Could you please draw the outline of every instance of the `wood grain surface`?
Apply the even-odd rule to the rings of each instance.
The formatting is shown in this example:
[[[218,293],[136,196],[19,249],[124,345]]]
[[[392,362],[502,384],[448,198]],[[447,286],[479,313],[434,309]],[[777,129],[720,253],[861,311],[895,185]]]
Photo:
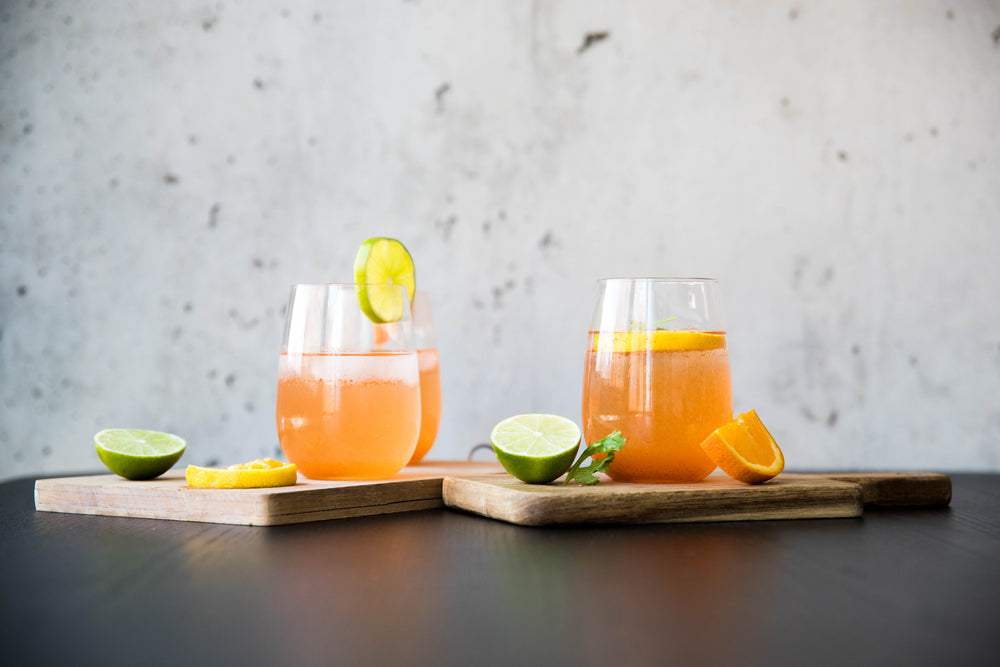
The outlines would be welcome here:
[[[264,489],[201,489],[188,487],[179,468],[151,481],[128,481],[112,474],[36,480],[35,509],[44,511],[249,525],[276,525],[449,507],[520,525],[580,523],[663,523],[810,518],[830,518],[860,516],[864,505],[916,506],[949,504],[952,484],[948,476],[928,473],[832,473],[820,475],[784,474],[764,484],[748,486],[717,473],[696,484],[621,484],[607,478],[596,486],[529,485],[512,478],[495,462],[436,461],[408,467],[391,479],[367,481],[315,481],[301,477],[295,486]]]
[[[861,486],[863,493],[863,501],[866,506],[933,506],[947,505],[951,502],[952,482],[948,475],[935,473],[911,472],[857,472],[853,473],[829,473],[822,476],[837,480],[855,483]]]
[[[299,483],[293,486],[261,489],[204,489],[187,487],[182,470],[174,470],[157,479],[146,481],[131,481],[112,475],[40,479],[35,482],[35,508],[40,511],[251,525],[276,525],[410,511],[442,507],[442,480],[448,474],[482,474],[503,470],[496,462],[432,461],[408,467],[391,479],[368,481],[315,481],[299,476]]]
[[[747,486],[716,473],[702,482],[683,484],[642,484],[618,483],[605,477],[598,486],[527,485],[504,474],[472,477],[447,477],[443,485],[443,498],[446,506],[521,525],[542,525],[572,523],[678,523],[685,522],[854,517],[861,515],[865,504],[919,505],[947,505],[951,496],[950,477],[928,473],[859,473],[838,475],[784,474],[764,484]]]

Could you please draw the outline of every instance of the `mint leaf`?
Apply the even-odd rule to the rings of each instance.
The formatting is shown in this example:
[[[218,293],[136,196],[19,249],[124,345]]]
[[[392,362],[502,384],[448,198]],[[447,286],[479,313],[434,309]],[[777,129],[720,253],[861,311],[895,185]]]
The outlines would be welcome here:
[[[572,480],[584,485],[594,485],[600,483],[596,474],[607,470],[614,458],[616,453],[627,443],[620,431],[615,431],[604,438],[587,447],[569,470],[564,481],[564,485]],[[599,461],[592,458],[594,453],[606,454],[605,458]],[[591,463],[586,466],[582,465],[584,461],[591,457]]]

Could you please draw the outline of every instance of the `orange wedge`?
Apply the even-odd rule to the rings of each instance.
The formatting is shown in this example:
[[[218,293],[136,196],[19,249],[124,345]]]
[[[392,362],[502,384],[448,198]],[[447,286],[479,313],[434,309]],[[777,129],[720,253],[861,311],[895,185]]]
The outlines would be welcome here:
[[[701,447],[708,457],[729,476],[736,480],[750,484],[758,484],[766,481],[781,473],[784,468],[784,457],[779,447],[762,423],[753,409],[718,428],[701,443]]]

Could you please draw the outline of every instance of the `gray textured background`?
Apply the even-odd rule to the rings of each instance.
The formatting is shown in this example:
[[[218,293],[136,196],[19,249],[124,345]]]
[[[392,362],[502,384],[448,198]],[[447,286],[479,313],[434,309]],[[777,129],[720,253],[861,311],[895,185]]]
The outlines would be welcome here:
[[[109,425],[167,429],[189,438],[185,463],[231,463],[277,452],[273,408],[284,305],[293,282],[348,281],[355,249],[368,235],[398,236],[416,257],[419,286],[432,294],[442,363],[445,420],[431,458],[463,457],[499,419],[520,411],[556,412],[579,420],[584,347],[596,278],[631,275],[712,275],[725,289],[736,410],[757,409],[782,444],[790,468],[1000,469],[1000,2],[727,2],[391,1],[288,2],[3,2],[0,9],[0,476],[99,469],[91,435]]]

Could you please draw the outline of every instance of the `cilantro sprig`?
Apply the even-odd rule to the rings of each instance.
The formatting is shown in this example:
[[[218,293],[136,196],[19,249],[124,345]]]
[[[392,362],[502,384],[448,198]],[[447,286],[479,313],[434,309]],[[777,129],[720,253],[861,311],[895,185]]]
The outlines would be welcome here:
[[[614,459],[616,453],[627,443],[620,431],[615,431],[604,438],[592,444],[583,451],[577,460],[569,470],[564,481],[564,485],[571,481],[575,481],[583,485],[594,485],[600,483],[595,474],[606,471]],[[594,454],[606,454],[602,460],[596,460],[592,458]],[[592,462],[584,467],[583,463],[589,457]]]
[[[630,320],[628,328],[629,331],[643,331],[648,330],[646,324],[641,320]],[[672,316],[653,322],[653,330],[665,330],[668,328],[661,325],[678,319],[678,316]]]

